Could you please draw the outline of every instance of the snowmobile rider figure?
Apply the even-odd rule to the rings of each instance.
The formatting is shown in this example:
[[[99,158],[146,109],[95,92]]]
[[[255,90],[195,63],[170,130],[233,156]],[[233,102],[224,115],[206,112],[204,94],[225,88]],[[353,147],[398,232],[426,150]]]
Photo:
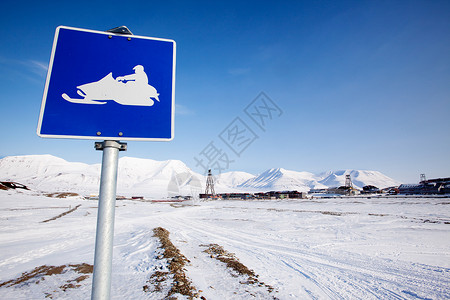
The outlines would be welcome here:
[[[122,76],[116,77],[116,81],[125,83],[127,85],[131,83],[136,86],[139,87],[144,87],[148,85],[148,77],[146,73],[144,71],[144,67],[141,65],[137,65],[132,69],[136,72],[133,74]]]

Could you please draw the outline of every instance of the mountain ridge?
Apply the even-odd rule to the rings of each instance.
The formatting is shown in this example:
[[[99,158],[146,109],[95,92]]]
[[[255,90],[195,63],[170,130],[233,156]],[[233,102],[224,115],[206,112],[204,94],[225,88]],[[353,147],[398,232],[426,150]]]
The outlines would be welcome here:
[[[243,171],[230,171],[215,176],[215,193],[236,192],[249,192],[277,190],[294,190],[305,192],[312,188],[325,188],[345,185],[345,175],[350,175],[355,187],[361,188],[365,185],[374,185],[380,188],[397,185],[401,183],[377,171],[359,170],[347,170],[329,171],[318,174],[302,171],[295,171],[282,168],[270,168],[258,175],[254,175]],[[50,155],[27,155],[23,156],[8,156],[0,159],[0,181],[15,181],[43,191],[78,191],[85,194],[94,194],[98,193],[100,178],[101,164],[87,164],[79,162],[69,162],[61,158]],[[117,193],[121,195],[142,195],[152,197],[168,197],[175,193],[186,194],[199,193],[204,192],[206,177],[192,170],[183,162],[179,160],[168,160],[162,161],[124,156],[119,159]]]

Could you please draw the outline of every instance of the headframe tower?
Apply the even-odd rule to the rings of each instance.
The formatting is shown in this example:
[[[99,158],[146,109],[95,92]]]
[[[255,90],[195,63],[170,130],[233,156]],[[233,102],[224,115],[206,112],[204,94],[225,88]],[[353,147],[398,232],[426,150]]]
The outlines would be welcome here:
[[[345,187],[353,188],[353,186],[350,174],[347,174],[345,180]]]
[[[206,183],[206,187],[205,194],[213,196],[215,196],[214,183],[214,179],[212,174],[211,169],[209,169]]]

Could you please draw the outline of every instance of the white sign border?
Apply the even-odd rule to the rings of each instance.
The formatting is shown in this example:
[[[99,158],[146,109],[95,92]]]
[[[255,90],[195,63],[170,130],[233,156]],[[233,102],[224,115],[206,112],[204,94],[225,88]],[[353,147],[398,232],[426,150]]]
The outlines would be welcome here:
[[[175,114],[175,82],[176,60],[176,43],[173,39],[168,39],[149,37],[134,35],[125,35],[125,36],[133,38],[154,40],[170,42],[173,43],[173,59],[172,82],[172,100],[171,123],[171,138],[142,138],[124,137],[118,136],[114,137],[100,136],[95,135],[89,136],[61,135],[42,134],[41,129],[47,96],[53,65],[56,48],[60,29],[64,29],[108,35],[124,37],[124,34],[118,34],[104,31],[100,31],[64,26],[58,26],[56,29],[52,49],[43,95],[41,105],[37,129],[36,134],[42,138],[52,138],[75,139],[93,140],[136,141],[172,141],[174,138]]]

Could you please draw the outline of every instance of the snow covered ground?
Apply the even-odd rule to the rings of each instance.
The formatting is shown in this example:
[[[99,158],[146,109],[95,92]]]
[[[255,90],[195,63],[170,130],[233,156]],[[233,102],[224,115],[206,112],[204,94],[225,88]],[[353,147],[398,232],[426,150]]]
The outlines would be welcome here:
[[[147,292],[142,288],[149,285],[150,276],[158,269],[164,269],[164,260],[161,255],[159,240],[153,236],[153,229],[160,226],[168,230],[172,242],[190,262],[186,268],[186,274],[203,299],[450,299],[450,198],[380,198],[359,198],[247,201],[209,201],[188,205],[144,202],[127,200],[117,201],[111,299],[163,299],[161,292]],[[0,190],[0,299],[90,299],[92,275],[84,281],[73,269],[58,274],[29,279],[14,285],[4,283],[20,277],[40,266],[53,266],[93,264],[97,202],[79,197],[51,198],[32,191]],[[217,244],[235,255],[238,260],[258,275],[259,284],[249,283],[204,251],[209,244]]]

